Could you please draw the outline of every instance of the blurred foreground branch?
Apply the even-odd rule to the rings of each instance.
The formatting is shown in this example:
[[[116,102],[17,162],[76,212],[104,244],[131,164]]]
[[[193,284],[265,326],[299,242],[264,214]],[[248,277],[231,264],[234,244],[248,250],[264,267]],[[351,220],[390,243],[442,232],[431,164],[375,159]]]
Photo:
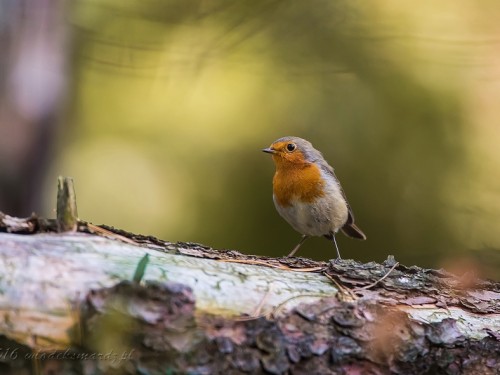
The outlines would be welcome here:
[[[500,284],[472,278],[458,278],[445,272],[398,265],[390,258],[383,264],[363,264],[348,260],[337,263],[316,262],[301,258],[270,258],[244,255],[234,251],[219,251],[192,243],[172,243],[80,222],[77,233],[56,233],[57,221],[36,218],[20,219],[0,214],[0,288],[3,319],[0,324],[2,353],[16,353],[2,360],[7,368],[58,368],[54,373],[136,373],[178,373],[219,374],[225,372],[259,374],[305,373],[330,374],[353,371],[378,374],[469,373],[494,374],[498,369],[500,346]],[[130,282],[137,272],[138,263],[143,282]]]

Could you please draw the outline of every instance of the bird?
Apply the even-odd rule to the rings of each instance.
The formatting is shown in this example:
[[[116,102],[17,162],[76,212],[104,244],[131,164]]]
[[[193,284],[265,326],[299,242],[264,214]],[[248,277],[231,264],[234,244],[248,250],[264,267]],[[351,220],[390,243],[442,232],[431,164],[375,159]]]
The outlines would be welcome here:
[[[311,236],[323,236],[332,241],[337,253],[337,261],[341,258],[335,235],[340,230],[348,237],[361,240],[366,240],[366,236],[360,228],[354,223],[354,216],[345,194],[332,168],[324,158],[321,152],[315,149],[309,141],[298,137],[286,136],[276,140],[267,148],[262,149],[263,152],[271,154],[276,168],[273,180],[273,200],[278,213],[302,236],[299,242],[288,255],[288,258],[294,256],[301,246]]]

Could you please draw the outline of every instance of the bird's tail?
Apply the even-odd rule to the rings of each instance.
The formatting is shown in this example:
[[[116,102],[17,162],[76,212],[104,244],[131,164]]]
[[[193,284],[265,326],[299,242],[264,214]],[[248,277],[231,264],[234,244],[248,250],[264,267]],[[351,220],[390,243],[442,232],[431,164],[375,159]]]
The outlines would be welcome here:
[[[355,239],[366,240],[366,235],[362,232],[360,228],[359,228],[353,223],[346,223],[341,229],[342,232],[347,236]]]

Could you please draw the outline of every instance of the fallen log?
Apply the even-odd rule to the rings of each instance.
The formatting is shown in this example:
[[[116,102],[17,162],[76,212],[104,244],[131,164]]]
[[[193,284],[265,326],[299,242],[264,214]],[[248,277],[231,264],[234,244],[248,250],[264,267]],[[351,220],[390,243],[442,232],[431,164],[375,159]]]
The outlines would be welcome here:
[[[174,243],[80,222],[76,233],[55,233],[57,222],[38,218],[18,219],[1,214],[0,222],[0,287],[2,351],[5,363],[13,366],[21,360],[31,367],[34,359],[39,368],[60,361],[82,373],[89,362],[101,373],[176,373],[215,374],[231,371],[235,373],[315,373],[319,374],[350,373],[410,374],[427,373],[468,373],[497,374],[500,348],[500,284],[492,281],[460,278],[444,271],[401,266],[391,257],[383,264],[371,263],[363,264],[351,260],[318,262],[302,258],[269,258],[217,250],[193,243]],[[142,260],[142,276],[132,281]],[[9,361],[8,352],[16,352],[15,361]]]
[[[459,374],[499,374],[500,364],[500,283],[476,278],[469,274],[459,277],[445,271],[402,266],[391,255],[382,265],[372,262],[364,264],[350,260],[319,262],[303,258],[275,258],[247,255],[231,250],[218,250],[194,243],[173,243],[104,226],[97,226],[77,219],[75,196],[70,179],[59,179],[57,220],[33,217],[22,219],[0,213],[0,368],[11,374],[23,373],[80,374]]]

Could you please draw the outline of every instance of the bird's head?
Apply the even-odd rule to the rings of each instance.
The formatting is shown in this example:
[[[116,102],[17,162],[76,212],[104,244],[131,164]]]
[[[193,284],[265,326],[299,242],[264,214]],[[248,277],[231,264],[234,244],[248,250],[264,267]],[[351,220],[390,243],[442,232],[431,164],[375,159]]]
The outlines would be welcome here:
[[[313,147],[311,143],[304,139],[298,137],[288,136],[277,139],[269,147],[262,150],[264,152],[272,154],[273,160],[277,167],[295,165],[302,165],[312,163],[322,157],[320,153]]]

